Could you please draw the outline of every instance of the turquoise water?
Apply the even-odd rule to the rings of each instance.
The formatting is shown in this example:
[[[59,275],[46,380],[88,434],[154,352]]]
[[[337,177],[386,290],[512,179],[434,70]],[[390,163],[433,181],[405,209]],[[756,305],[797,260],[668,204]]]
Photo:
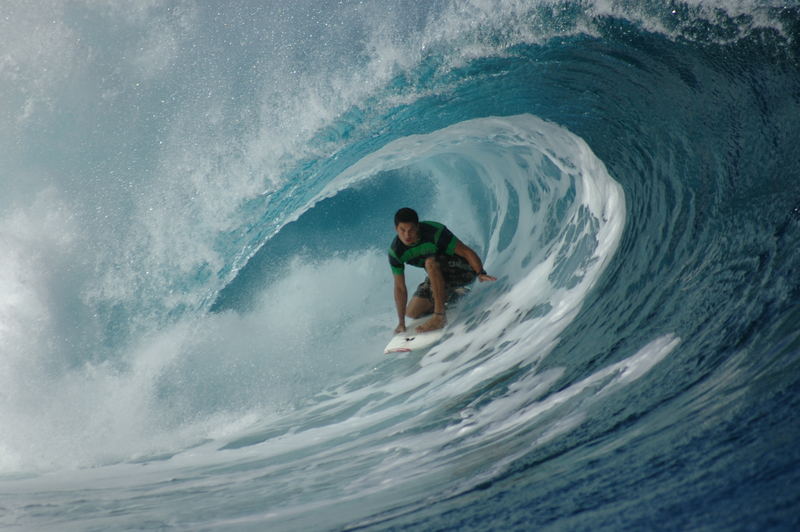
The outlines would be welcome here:
[[[799,5],[773,2],[472,2],[145,3],[9,3],[0,19],[0,174],[5,184],[0,206],[0,526],[39,530],[179,529],[226,530],[456,529],[461,530],[793,530],[800,526],[798,387],[800,264],[800,86]],[[481,255],[497,283],[479,285],[453,310],[446,339],[423,355],[382,356],[396,321],[386,254],[396,208],[407,205],[445,224]]]

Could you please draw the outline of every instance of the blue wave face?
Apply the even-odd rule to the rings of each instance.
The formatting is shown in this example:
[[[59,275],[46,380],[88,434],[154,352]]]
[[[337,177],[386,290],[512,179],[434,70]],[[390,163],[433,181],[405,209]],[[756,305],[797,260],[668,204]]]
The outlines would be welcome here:
[[[136,526],[144,522],[193,528],[270,527],[289,529],[368,527],[501,528],[515,522],[530,528],[676,528],[793,527],[797,454],[798,321],[800,85],[798,8],[775,3],[477,2],[297,2],[290,6],[56,3],[46,17],[20,3],[9,6],[0,68],[2,172],[8,191],[0,200],[0,287],[0,485],[7,526],[70,528]],[[380,354],[396,322],[386,250],[393,235],[392,215],[401,206],[414,206],[425,219],[439,220],[479,253],[497,283],[481,283],[449,313],[444,341],[423,354],[388,358]],[[408,272],[410,287],[422,280],[422,272]]]

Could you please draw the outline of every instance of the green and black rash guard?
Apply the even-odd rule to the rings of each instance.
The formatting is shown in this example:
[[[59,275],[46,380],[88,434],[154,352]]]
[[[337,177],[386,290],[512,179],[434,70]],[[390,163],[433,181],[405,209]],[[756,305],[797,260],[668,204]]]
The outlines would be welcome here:
[[[393,274],[399,275],[404,273],[404,267],[405,263],[415,266],[424,268],[425,261],[429,256],[442,255],[453,256],[457,245],[459,241],[447,227],[440,223],[431,221],[421,221],[419,225],[419,241],[413,246],[407,246],[396,236],[392,242],[389,251],[389,261]]]

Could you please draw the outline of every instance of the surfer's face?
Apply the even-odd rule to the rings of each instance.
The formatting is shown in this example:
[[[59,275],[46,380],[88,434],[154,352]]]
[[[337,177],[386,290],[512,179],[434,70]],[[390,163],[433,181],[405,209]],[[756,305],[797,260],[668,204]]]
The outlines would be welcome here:
[[[396,231],[399,238],[402,243],[407,246],[413,245],[418,241],[419,235],[419,225],[411,222],[400,222],[396,227]]]

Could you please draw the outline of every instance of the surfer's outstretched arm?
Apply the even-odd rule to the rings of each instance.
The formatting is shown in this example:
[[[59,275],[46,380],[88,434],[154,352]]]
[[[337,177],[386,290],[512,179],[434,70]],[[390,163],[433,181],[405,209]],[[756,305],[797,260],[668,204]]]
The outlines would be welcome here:
[[[491,276],[486,273],[484,269],[483,264],[479,256],[468,246],[459,241],[454,251],[456,255],[463,257],[468,262],[470,266],[476,274],[480,282],[489,281],[496,281],[496,277]]]

